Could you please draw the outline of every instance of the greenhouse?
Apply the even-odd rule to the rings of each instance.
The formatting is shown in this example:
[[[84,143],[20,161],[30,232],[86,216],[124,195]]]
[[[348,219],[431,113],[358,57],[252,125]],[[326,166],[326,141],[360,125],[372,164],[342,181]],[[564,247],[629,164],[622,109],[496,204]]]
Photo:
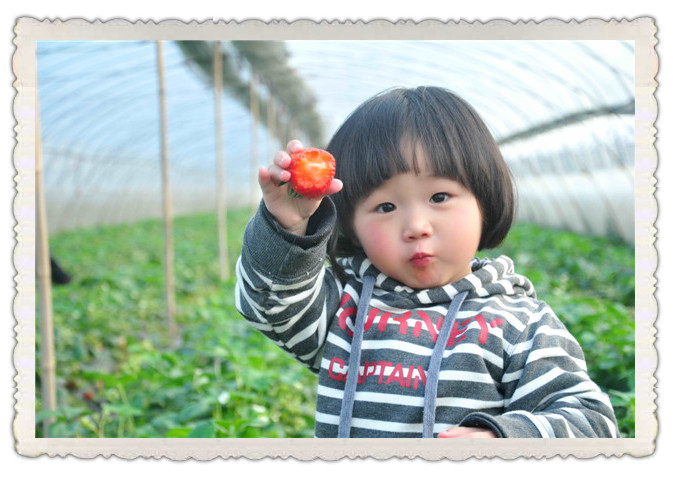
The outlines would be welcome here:
[[[249,327],[234,308],[234,267],[241,250],[243,230],[262,199],[256,175],[291,138],[322,149],[355,107],[374,95],[394,87],[439,86],[451,90],[469,102],[484,119],[514,176],[517,205],[514,227],[503,246],[484,256],[508,255],[535,284],[539,297],[549,302],[586,352],[588,371],[613,402],[622,437],[634,437],[635,383],[634,333],[635,157],[635,49],[633,41],[595,40],[404,41],[400,40],[172,41],[41,41],[36,45],[43,225],[52,263],[42,282],[53,285],[38,294],[51,297],[51,308],[38,313],[53,318],[53,351],[39,345],[37,436],[76,437],[313,437],[316,378]],[[270,365],[279,372],[275,377],[263,375]],[[63,270],[62,285],[53,275]]]

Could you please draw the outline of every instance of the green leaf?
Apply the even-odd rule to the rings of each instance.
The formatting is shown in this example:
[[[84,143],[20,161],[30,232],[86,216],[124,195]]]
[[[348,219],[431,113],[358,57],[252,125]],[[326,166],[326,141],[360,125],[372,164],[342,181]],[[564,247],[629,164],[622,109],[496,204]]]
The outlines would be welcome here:
[[[94,432],[98,429],[95,423],[91,417],[87,415],[80,418],[81,425],[88,429],[93,433]]]
[[[178,423],[177,418],[178,417],[176,413],[165,413],[155,417],[151,419],[151,424],[158,429],[165,430],[169,430],[175,428]]]
[[[111,413],[115,413],[121,416],[127,416],[131,417],[135,416],[139,416],[143,414],[143,411],[132,406],[127,404],[103,404],[104,411]]]
[[[210,414],[212,410],[210,403],[201,401],[196,402],[188,404],[185,408],[181,410],[178,416],[178,420],[181,422],[185,422],[191,420],[203,417]]]
[[[48,419],[64,419],[64,416],[62,412],[58,410],[42,410],[36,412],[35,417],[35,423],[38,424]]]
[[[69,420],[72,420],[84,414],[89,414],[90,410],[80,407],[73,407],[67,406],[62,408],[62,412],[64,417]]]
[[[211,421],[207,421],[200,423],[193,429],[189,433],[187,436],[189,438],[214,438],[216,429],[214,423]]]
[[[189,428],[174,428],[167,432],[165,436],[168,438],[186,438],[192,430]]]

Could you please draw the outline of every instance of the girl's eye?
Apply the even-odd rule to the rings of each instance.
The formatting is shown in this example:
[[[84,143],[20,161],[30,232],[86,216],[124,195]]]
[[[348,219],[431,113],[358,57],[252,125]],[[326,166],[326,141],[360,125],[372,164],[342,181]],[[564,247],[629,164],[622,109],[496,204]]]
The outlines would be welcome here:
[[[431,202],[434,203],[441,203],[446,201],[450,198],[450,194],[449,194],[445,192],[441,192],[443,193],[438,193],[434,194],[431,198]]]
[[[396,207],[395,206],[394,204],[387,202],[379,204],[376,208],[375,211],[381,213],[388,213],[394,211]]]

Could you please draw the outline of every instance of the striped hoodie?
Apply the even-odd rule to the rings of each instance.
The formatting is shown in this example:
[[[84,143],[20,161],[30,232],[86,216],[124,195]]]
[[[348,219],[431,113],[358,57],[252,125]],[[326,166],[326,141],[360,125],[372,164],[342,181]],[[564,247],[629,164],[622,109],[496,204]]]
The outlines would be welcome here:
[[[534,288],[529,279],[515,273],[512,261],[504,255],[495,259],[473,259],[471,274],[452,284],[424,290],[412,289],[381,273],[364,255],[339,259],[348,277],[343,285],[326,262],[326,244],[337,219],[334,205],[327,197],[312,217],[305,237],[292,236],[278,225],[263,203],[246,228],[242,252],[237,264],[236,308],[253,326],[318,376],[315,437],[390,437],[429,437],[456,426],[491,428],[498,437],[620,437],[609,397],[588,377],[582,349],[547,304],[536,299]],[[455,315],[446,315],[457,296],[463,301]],[[372,285],[365,301],[360,303],[366,278]],[[433,350],[438,352],[434,372],[430,366]],[[441,334],[445,339],[436,350]],[[357,377],[348,374],[357,370]]]

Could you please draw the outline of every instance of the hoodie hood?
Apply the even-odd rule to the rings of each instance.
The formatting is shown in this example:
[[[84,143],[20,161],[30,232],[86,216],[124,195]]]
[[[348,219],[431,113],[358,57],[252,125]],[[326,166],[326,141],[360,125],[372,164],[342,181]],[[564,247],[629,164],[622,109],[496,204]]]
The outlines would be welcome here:
[[[474,258],[471,263],[472,273],[456,282],[442,286],[426,289],[413,289],[382,273],[369,261],[365,255],[361,254],[356,256],[339,259],[343,269],[361,283],[366,276],[374,277],[375,281],[374,288],[379,290],[376,294],[389,305],[401,308],[409,308],[421,305],[432,305],[449,303],[459,293],[468,291],[467,299],[486,297],[497,295],[522,295],[535,299],[536,295],[532,282],[524,276],[515,273],[513,261],[508,257],[503,255],[493,259],[487,258]]]

